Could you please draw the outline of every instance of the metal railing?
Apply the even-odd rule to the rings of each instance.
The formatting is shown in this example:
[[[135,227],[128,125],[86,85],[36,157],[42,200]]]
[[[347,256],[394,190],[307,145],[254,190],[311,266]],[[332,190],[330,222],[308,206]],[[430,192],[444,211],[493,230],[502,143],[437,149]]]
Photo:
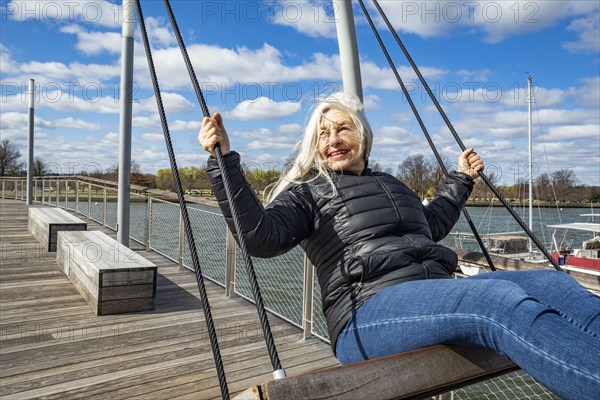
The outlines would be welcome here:
[[[303,338],[316,337],[329,343],[326,322],[321,310],[321,293],[314,269],[299,247],[283,255],[269,259],[255,259],[254,263],[265,305],[268,311],[302,330]],[[253,303],[252,296],[242,259],[236,251],[236,245],[218,208],[189,204],[188,210],[204,277],[225,288],[225,296],[238,295]],[[155,198],[148,194],[137,194],[132,192],[130,212],[130,238],[148,251],[154,251],[178,263],[180,267],[192,270],[190,253],[185,239],[179,204]],[[80,177],[39,177],[34,180],[34,202],[68,209],[95,221],[112,230],[116,230],[117,192],[114,183],[90,180]],[[439,398],[476,399],[482,393],[490,393],[490,398],[511,397],[517,393],[526,393],[523,398],[556,399],[553,395],[521,370],[444,394]],[[26,178],[1,177],[1,198],[26,200]]]
[[[265,305],[268,311],[302,330],[304,339],[315,336],[328,343],[328,335],[325,320],[321,310],[320,290],[314,275],[314,269],[298,246],[284,255],[268,259],[255,259],[254,263]],[[251,290],[241,256],[236,250],[236,244],[228,230],[219,209],[190,203],[188,209],[199,254],[203,276],[224,288],[226,296],[237,295],[253,303]],[[180,268],[193,269],[189,247],[185,238],[179,204],[154,197],[149,193],[141,194],[132,192],[130,199],[130,239],[148,251],[154,251],[179,264]],[[117,190],[114,183],[79,177],[34,177],[33,203],[63,208],[77,213],[116,232],[117,226]],[[1,177],[1,199],[26,200],[26,177]]]

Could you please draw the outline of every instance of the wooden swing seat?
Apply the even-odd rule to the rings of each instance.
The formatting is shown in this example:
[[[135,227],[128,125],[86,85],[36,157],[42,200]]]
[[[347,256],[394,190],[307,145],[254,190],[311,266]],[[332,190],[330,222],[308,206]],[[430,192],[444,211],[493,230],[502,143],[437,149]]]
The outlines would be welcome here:
[[[492,351],[484,348],[449,345],[437,345],[427,348],[352,364],[324,369],[300,375],[267,382],[250,388],[236,396],[236,400],[344,399],[420,399],[427,398],[514,371],[519,369],[514,363]]]

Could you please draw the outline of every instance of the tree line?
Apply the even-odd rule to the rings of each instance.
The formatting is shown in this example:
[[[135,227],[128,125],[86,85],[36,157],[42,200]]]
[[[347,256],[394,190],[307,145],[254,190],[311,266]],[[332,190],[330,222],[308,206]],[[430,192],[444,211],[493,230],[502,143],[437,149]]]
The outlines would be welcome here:
[[[552,202],[575,203],[587,202],[600,203],[600,187],[577,185],[577,178],[573,170],[561,169],[550,173],[543,173],[536,176],[532,187],[534,199],[541,202]],[[430,159],[419,154],[408,157],[398,164],[395,172],[392,168],[384,168],[376,162],[370,164],[371,170],[386,172],[395,176],[417,193],[420,198],[432,198],[444,180],[443,170],[434,159]],[[130,181],[132,185],[171,191],[175,190],[173,175],[170,168],[157,170],[156,174],[142,173],[138,162],[132,161]],[[188,193],[211,196],[211,188],[206,169],[193,166],[178,168],[182,187]],[[17,147],[8,140],[0,140],[0,176],[20,176],[25,174],[25,164]],[[529,186],[526,178],[518,178],[513,185],[497,185],[501,177],[494,171],[487,171],[486,176],[502,196],[513,202],[524,202],[528,197]],[[264,170],[243,165],[248,181],[257,192],[261,195],[269,185],[277,181],[282,171],[271,169]],[[118,181],[118,165],[114,165],[102,171],[98,168],[93,171],[81,171],[80,175],[113,181]],[[490,202],[495,197],[490,189],[481,179],[476,181],[471,201]],[[34,160],[34,176],[42,176],[52,174],[47,163],[38,157]],[[456,169],[447,160],[443,160],[447,170]]]

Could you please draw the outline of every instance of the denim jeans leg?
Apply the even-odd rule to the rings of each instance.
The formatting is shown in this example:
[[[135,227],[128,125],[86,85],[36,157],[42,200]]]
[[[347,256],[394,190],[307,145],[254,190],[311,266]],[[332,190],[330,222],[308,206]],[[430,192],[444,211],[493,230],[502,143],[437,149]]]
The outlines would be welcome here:
[[[584,330],[600,338],[600,297],[592,293],[577,282],[574,278],[563,272],[551,270],[537,270],[533,271],[499,271],[472,276],[466,279],[498,279],[507,280],[518,285],[527,293],[543,304],[560,312],[564,317],[578,325]]]
[[[409,282],[383,289],[361,306],[338,338],[336,349],[337,356],[343,364],[407,351],[441,343],[451,343],[486,347],[508,357],[556,394],[567,399],[598,399],[600,392],[600,340],[570,321],[562,317],[559,312],[538,301],[513,282],[500,279],[440,279]]]

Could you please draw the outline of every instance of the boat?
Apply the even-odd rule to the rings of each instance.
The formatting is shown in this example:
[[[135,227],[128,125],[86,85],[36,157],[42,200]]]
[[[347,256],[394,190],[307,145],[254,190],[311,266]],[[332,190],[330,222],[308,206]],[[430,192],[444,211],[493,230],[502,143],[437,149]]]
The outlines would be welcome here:
[[[522,232],[498,232],[480,235],[484,245],[489,254],[497,256],[510,258],[531,263],[543,263],[548,261],[541,251],[534,249],[532,241]],[[532,105],[533,94],[532,75],[528,76],[528,152],[529,160],[528,183],[529,191],[528,196],[529,218],[528,225],[530,230],[532,230],[533,222],[533,189],[532,134]],[[451,234],[455,236],[455,248],[464,251],[468,242],[475,242],[474,234],[468,233],[459,232]],[[459,267],[464,275],[473,275],[481,272],[481,268],[459,260]]]
[[[600,275],[600,223],[588,222],[571,222],[571,223],[548,225],[549,228],[553,228],[551,255],[563,269],[579,270],[579,272],[596,272]],[[556,238],[556,229],[572,230],[592,233],[593,237],[583,241],[580,248],[575,249],[571,246],[572,241],[560,244]],[[591,218],[592,222],[594,217],[600,218],[600,214],[595,214],[582,214],[579,216]]]

